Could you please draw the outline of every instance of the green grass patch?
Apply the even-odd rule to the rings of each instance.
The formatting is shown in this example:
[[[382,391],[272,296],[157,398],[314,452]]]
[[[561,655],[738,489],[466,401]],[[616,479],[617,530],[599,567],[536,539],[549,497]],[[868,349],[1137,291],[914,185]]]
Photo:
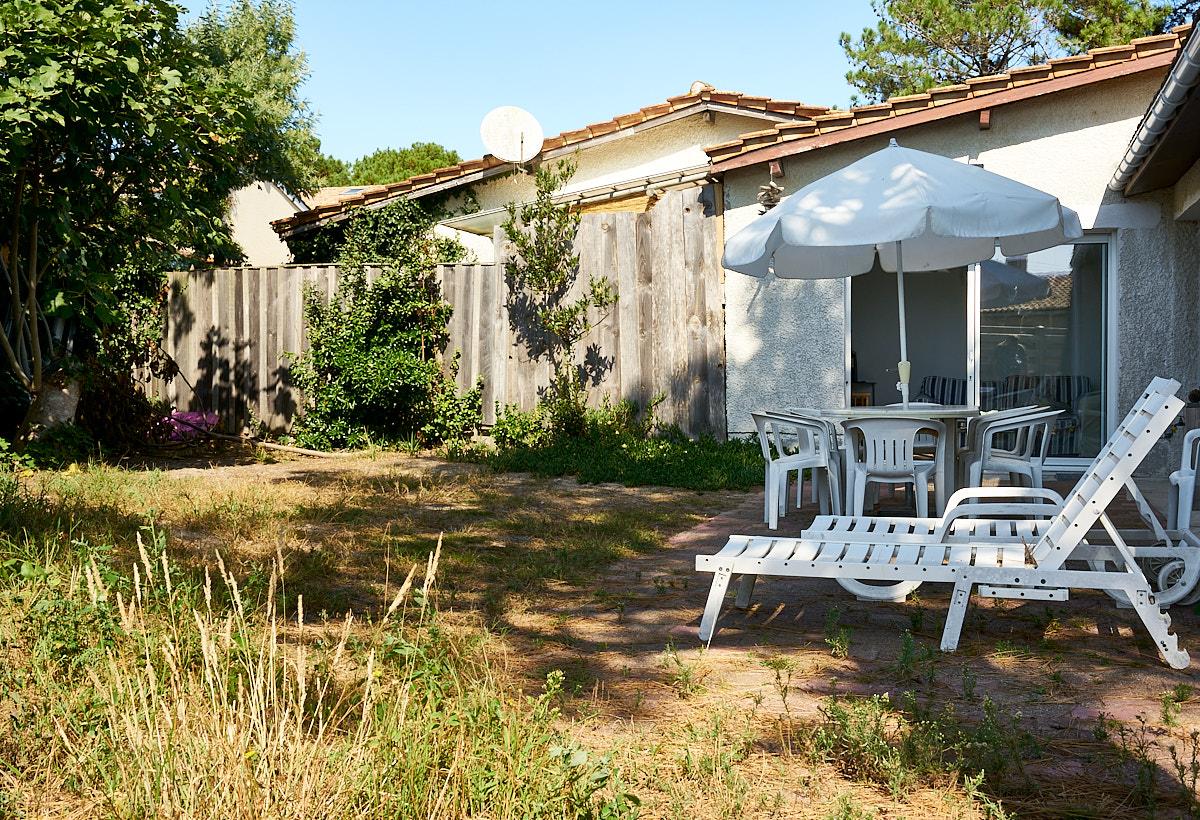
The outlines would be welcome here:
[[[698,490],[750,490],[761,486],[763,478],[762,456],[757,443],[742,439],[719,441],[710,437],[692,440],[680,435],[645,437],[629,433],[591,430],[580,436],[555,436],[532,446],[521,444],[503,446],[476,456],[479,460],[503,472],[526,472],[544,476],[573,476],[583,483],[618,483],[628,486],[664,486]]]

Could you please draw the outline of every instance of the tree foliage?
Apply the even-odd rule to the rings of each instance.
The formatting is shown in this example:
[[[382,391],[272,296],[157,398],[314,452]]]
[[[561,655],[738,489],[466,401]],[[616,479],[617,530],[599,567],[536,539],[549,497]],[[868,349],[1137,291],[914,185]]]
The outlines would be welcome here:
[[[462,160],[459,154],[436,143],[426,142],[414,142],[411,146],[399,149],[387,148],[379,149],[349,164],[331,157],[325,157],[326,185],[377,185],[397,182],[441,168],[457,164]]]
[[[292,371],[307,403],[292,432],[303,444],[324,449],[415,439],[430,444],[464,437],[478,424],[481,398],[479,387],[460,397],[453,378],[457,356],[447,374],[438,356],[446,341],[446,327],[453,309],[441,297],[435,264],[460,259],[464,251],[457,242],[433,235],[434,216],[412,200],[400,200],[378,209],[356,211],[348,220],[338,263],[341,277],[338,290],[327,304],[321,292],[307,290],[304,311],[311,349],[296,361]],[[369,280],[368,268],[381,268],[377,279]]]
[[[879,20],[874,27],[864,28],[857,39],[844,32],[839,41],[852,67],[845,78],[870,101],[877,102],[892,96],[917,93],[931,87],[958,83],[968,78],[1000,73],[1015,67],[1042,62],[1054,56],[1128,41],[1134,38],[1160,32],[1181,21],[1172,5],[1144,0],[873,0],[872,7]],[[1186,0],[1180,5],[1195,7],[1200,0]]]
[[[165,271],[178,266],[182,254],[198,260],[240,257],[223,220],[231,191],[260,178],[299,188],[307,176],[308,118],[295,92],[303,73],[303,57],[291,57],[290,9],[271,0],[238,3],[226,13],[211,12],[189,30],[180,23],[180,8],[165,0],[23,0],[0,3],[0,122],[6,135],[0,148],[0,298],[5,333],[0,334],[0,360],[36,402],[48,375],[81,356],[109,366],[111,376],[128,379],[129,369],[157,341]]]
[[[1171,5],[1155,4],[1147,0],[1073,0],[1059,4],[1051,10],[1050,18],[1055,26],[1060,44],[1069,52],[1078,53],[1092,48],[1125,43],[1135,38],[1164,31],[1172,10]]]
[[[554,200],[576,171],[573,161],[563,161],[556,164],[542,164],[535,173],[536,193],[534,201],[521,205],[509,202],[503,230],[514,252],[505,265],[509,288],[509,314],[515,330],[534,358],[549,360],[553,377],[549,395],[552,411],[562,416],[558,423],[583,422],[583,387],[589,376],[599,379],[594,370],[602,359],[597,349],[581,359],[578,345],[593,327],[593,311],[610,307],[617,300],[611,281],[601,276],[591,276],[581,288],[576,287],[580,258],[573,247],[581,219],[579,212]]]
[[[232,0],[224,5],[212,4],[187,30],[201,58],[200,81],[211,87],[228,89],[237,95],[244,116],[240,147],[244,162],[254,167],[260,178],[278,183],[295,194],[315,190],[320,162],[319,143],[313,132],[314,118],[308,103],[299,91],[308,75],[306,54],[294,47],[295,23],[291,4],[285,0]]]

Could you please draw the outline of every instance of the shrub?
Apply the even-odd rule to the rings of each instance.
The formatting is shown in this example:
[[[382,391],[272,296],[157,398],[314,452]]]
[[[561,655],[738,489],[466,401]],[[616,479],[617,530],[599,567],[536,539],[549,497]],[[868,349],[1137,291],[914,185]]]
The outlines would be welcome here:
[[[32,465],[41,468],[60,469],[74,463],[85,462],[96,453],[96,443],[89,431],[78,424],[61,423],[40,431],[39,435],[28,443],[24,450],[24,454]]]
[[[478,425],[482,385],[459,396],[454,380],[458,356],[445,368],[439,359],[452,309],[442,298],[434,270],[438,260],[461,258],[462,247],[432,235],[433,217],[415,204],[404,200],[381,209],[357,212],[350,220],[340,258],[341,281],[328,306],[319,291],[306,290],[304,311],[311,349],[296,361],[292,374],[305,396],[306,406],[292,432],[301,444],[321,449],[363,446],[371,442],[394,443],[415,438],[426,444],[464,438]],[[366,271],[371,264],[383,269],[377,279],[370,281]]]

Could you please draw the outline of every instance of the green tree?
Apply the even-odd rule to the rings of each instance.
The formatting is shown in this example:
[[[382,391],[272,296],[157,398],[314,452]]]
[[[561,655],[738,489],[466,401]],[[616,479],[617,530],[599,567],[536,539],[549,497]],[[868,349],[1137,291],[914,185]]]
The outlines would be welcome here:
[[[323,153],[319,155],[315,169],[315,180],[317,188],[336,186],[350,186],[350,164],[344,161]]]
[[[1070,53],[1079,53],[1088,49],[1128,42],[1135,38],[1164,31],[1172,12],[1171,5],[1154,4],[1146,0],[1069,0],[1052,12],[1051,19],[1057,31],[1060,44]]]
[[[847,32],[840,35],[840,44],[851,65],[845,77],[868,101],[877,102],[896,95],[918,93],[934,86],[958,83],[968,78],[1005,72],[1011,68],[1042,62],[1051,57],[1124,42],[1166,30],[1200,5],[1200,0],[1185,0],[1176,6],[1144,0],[873,0],[872,7],[879,20],[874,27],[864,28],[857,39]]]
[[[223,19],[246,36],[227,36],[210,13],[189,30],[180,23],[180,8],[166,0],[24,0],[0,2],[0,124],[6,136],[0,143],[0,289],[0,363],[31,398],[26,425],[37,420],[48,377],[83,358],[129,384],[131,364],[144,362],[160,333],[164,272],[181,264],[181,255],[200,260],[240,256],[223,221],[231,191],[262,178],[297,189],[304,185],[305,115],[288,116],[284,108],[301,103],[285,93],[282,107],[272,100],[267,81],[284,83],[278,71],[255,72],[242,55],[255,53],[262,62],[288,52],[291,32],[280,5],[236,6]],[[262,11],[267,27],[250,26],[246,10]],[[269,42],[255,52],[249,31]]]
[[[535,358],[545,358],[551,366],[552,380],[547,398],[557,427],[570,433],[583,422],[584,380],[599,373],[589,373],[586,361],[580,361],[578,345],[594,326],[592,310],[609,308],[617,299],[611,282],[602,276],[593,276],[577,288],[580,258],[573,247],[581,219],[579,212],[554,200],[576,171],[576,165],[571,160],[542,165],[535,171],[536,194],[533,201],[524,205],[507,204],[507,217],[502,226],[514,253],[505,265],[509,288],[509,315],[519,339]],[[597,354],[586,358],[593,362],[602,358]]]
[[[462,160],[459,154],[436,143],[416,142],[409,147],[398,149],[386,148],[380,149],[353,162],[349,171],[349,185],[377,185],[397,182],[441,168],[457,164]]]
[[[220,221],[226,194],[245,180],[235,162],[242,145],[242,112],[235,97],[224,87],[210,87],[201,77],[204,59],[178,25],[178,8],[161,0],[30,0],[0,3],[0,66],[6,81],[0,93],[0,121],[6,136],[0,143],[0,214],[6,331],[0,335],[0,357],[37,406],[48,371],[58,366],[67,352],[63,334],[55,332],[56,319],[69,320],[96,335],[119,319],[118,272],[135,257],[172,256],[180,246],[204,252],[228,240]]]
[[[292,5],[285,0],[232,0],[226,5],[212,4],[188,29],[188,35],[201,58],[198,80],[216,89],[228,90],[240,100],[242,117],[239,152],[244,163],[253,167],[260,178],[278,183],[296,194],[315,190],[321,165],[320,144],[313,132],[314,118],[308,103],[299,92],[307,76],[307,56],[295,47],[295,25]]]
[[[999,73],[1017,65],[1035,63],[1047,58],[1054,43],[1054,30],[1045,13],[1051,0],[873,0],[872,7],[879,19],[875,28],[864,28],[856,41],[848,32],[841,35],[840,44],[852,66],[845,79],[870,101],[875,102],[897,95],[916,93],[930,87],[958,82],[968,77]]]

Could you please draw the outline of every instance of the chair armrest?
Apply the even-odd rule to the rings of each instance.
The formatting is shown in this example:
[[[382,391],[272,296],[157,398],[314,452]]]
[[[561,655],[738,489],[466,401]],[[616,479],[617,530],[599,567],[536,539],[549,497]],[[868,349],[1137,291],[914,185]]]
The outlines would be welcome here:
[[[1051,502],[1060,508],[1064,502],[1062,496],[1052,489],[1044,488],[1012,487],[968,487],[957,490],[952,494],[947,502],[946,509],[946,515],[955,507],[963,503],[965,499],[986,498],[1036,498]]]

